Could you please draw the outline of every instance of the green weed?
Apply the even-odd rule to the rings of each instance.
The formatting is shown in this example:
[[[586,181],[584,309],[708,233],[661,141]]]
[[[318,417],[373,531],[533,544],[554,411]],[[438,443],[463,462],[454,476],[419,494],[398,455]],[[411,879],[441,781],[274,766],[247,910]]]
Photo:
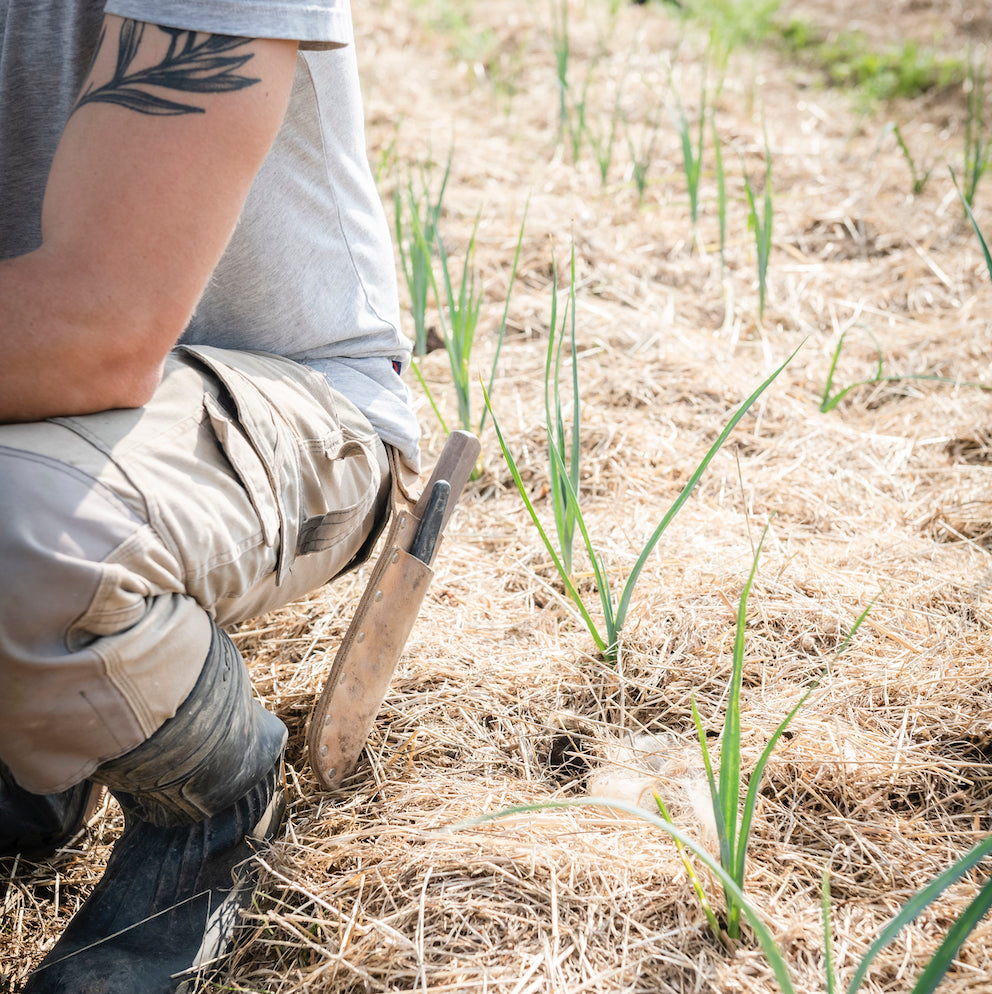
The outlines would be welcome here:
[[[891,130],[910,170],[912,185],[912,194],[921,195],[933,171],[933,164],[925,170],[919,169],[899,126],[891,122],[886,127]]]
[[[782,0],[680,0],[682,15],[698,20],[708,27],[714,53],[723,66],[733,51],[742,45],[765,43],[781,47],[807,67],[821,74],[828,85],[855,90],[868,102],[914,97],[935,89],[959,85],[967,79],[968,67],[962,58],[946,56],[910,40],[878,50],[862,31],[827,32],[808,20],[795,17],[784,23],[778,16]]]
[[[898,98],[911,98],[933,90],[960,84],[965,80],[966,68],[962,59],[945,57],[910,40],[883,50],[874,49],[863,32],[849,31],[828,34],[806,21],[795,19],[779,30],[784,48],[807,66],[822,74],[829,86],[856,90],[866,102],[886,101]]]
[[[822,74],[828,85],[859,91],[866,101],[883,101],[901,97],[910,98],[935,89],[958,85],[966,79],[967,67],[963,59],[944,56],[911,40],[880,50],[873,47],[865,34],[858,31],[826,32],[809,20],[794,18],[784,24],[778,17],[781,0],[682,0],[682,13],[707,24],[715,52],[725,65],[730,52],[744,44],[767,43],[782,47],[808,67]]]
[[[956,378],[929,374],[905,374],[885,375],[883,367],[883,352],[876,336],[869,331],[876,348],[876,362],[874,376],[857,381],[833,393],[833,383],[837,366],[848,331],[843,331],[840,336],[834,351],[826,379],[819,409],[821,413],[827,413],[833,410],[854,390],[862,386],[906,381],[919,380],[951,385],[971,387],[985,391],[992,390],[992,386],[982,383],[963,381]],[[986,247],[986,261],[992,268],[992,261]],[[970,215],[970,208],[966,207]]]

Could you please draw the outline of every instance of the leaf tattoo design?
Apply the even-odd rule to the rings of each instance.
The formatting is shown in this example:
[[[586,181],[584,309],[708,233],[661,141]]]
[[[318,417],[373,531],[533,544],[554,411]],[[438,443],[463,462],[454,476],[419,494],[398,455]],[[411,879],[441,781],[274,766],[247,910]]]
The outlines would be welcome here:
[[[112,78],[100,87],[90,86],[77,101],[74,111],[89,103],[112,103],[146,115],[173,116],[206,112],[203,107],[162,96],[158,91],[208,94],[234,91],[257,84],[260,80],[237,73],[253,57],[253,53],[229,54],[251,42],[249,38],[210,34],[203,35],[197,42],[198,32],[155,25],[156,29],[170,36],[167,52],[158,64],[141,69],[131,70],[144,36],[146,23],[128,19],[123,22],[119,36],[115,69]],[[102,47],[106,32],[104,28],[98,47]]]

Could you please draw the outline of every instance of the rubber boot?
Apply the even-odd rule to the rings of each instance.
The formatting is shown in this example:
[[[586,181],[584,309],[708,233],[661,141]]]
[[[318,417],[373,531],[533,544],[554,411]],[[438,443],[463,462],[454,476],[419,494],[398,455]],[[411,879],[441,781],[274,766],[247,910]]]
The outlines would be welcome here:
[[[84,782],[60,793],[45,795],[33,794],[20,787],[14,780],[8,768],[0,761],[0,860],[19,855],[32,860],[45,859],[70,842],[81,832],[98,805],[102,789],[96,784]]]
[[[256,877],[254,854],[278,832],[286,802],[282,785],[282,756],[287,732],[281,722],[252,699],[246,666],[230,639],[217,628],[199,681],[178,712],[139,748],[98,768],[91,779],[110,788],[125,813],[125,827],[110,856],[104,876],[67,927],[61,939],[27,981],[23,994],[191,994],[228,952],[242,909],[251,901]]]

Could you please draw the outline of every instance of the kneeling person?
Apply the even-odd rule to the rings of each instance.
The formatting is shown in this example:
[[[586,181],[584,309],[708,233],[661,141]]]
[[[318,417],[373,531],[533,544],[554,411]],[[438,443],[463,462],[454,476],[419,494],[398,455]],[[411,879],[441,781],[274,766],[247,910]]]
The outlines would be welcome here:
[[[207,3],[190,0],[0,0],[0,387],[0,855],[51,853],[79,831],[100,785],[119,799],[126,821],[103,878],[24,989],[29,992],[167,992],[191,989],[198,971],[223,953],[252,888],[251,855],[276,834],[282,813],[283,725],[252,698],[246,666],[224,628],[301,596],[362,561],[384,523],[393,478],[417,472],[419,432],[401,376],[411,345],[401,333],[388,229],[367,163],[351,23],[346,0]]]

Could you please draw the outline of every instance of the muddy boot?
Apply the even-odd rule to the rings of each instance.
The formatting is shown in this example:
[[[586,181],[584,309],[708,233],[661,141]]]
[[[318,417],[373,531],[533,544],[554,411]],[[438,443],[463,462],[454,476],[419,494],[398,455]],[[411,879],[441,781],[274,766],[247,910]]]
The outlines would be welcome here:
[[[32,860],[46,859],[79,835],[97,808],[102,790],[99,786],[88,782],[81,783],[63,792],[49,795],[37,795],[24,790],[14,780],[8,768],[0,761],[0,859],[19,855]]]
[[[98,768],[91,779],[110,788],[125,813],[125,828],[111,854],[103,878],[69,924],[63,936],[25,984],[24,994],[186,994],[228,952],[241,909],[251,901],[256,877],[252,855],[277,833],[285,806],[282,782],[282,754],[287,734],[282,723],[253,700],[245,664],[227,635],[215,628],[213,643],[197,684],[176,715],[137,749]]]

